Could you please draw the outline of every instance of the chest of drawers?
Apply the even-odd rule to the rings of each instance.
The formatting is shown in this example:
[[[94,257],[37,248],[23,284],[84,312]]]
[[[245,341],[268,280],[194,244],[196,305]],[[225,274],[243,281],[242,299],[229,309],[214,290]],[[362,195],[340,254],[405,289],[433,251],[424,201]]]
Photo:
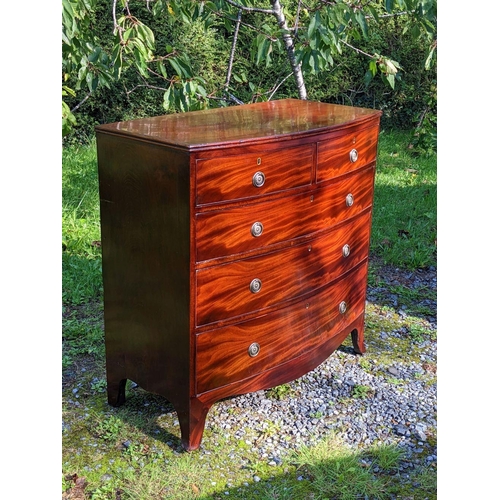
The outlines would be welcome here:
[[[320,364],[351,334],[355,352],[364,353],[364,314],[374,178],[380,111],[284,98],[276,101],[148,118],[99,126],[96,130],[97,139],[103,262],[104,308],[108,400],[113,406],[125,403],[125,380],[133,380],[146,390],[163,396],[174,405],[179,418],[183,447],[195,450],[201,442],[206,416],[213,403],[228,396],[269,388],[296,379]]]

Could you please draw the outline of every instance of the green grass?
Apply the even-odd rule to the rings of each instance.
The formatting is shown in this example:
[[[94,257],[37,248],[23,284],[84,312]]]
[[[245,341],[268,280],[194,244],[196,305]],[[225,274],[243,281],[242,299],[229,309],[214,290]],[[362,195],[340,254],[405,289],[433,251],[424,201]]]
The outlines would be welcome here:
[[[411,135],[401,132],[386,133],[382,131],[380,135],[374,198],[373,223],[371,238],[371,251],[381,257],[387,263],[412,269],[436,265],[437,225],[437,165],[436,156],[415,156],[407,146]]]
[[[220,499],[224,498],[245,500],[286,499],[337,500],[406,498],[414,500],[436,499],[436,471],[434,467],[412,470],[402,476],[398,471],[404,458],[399,448],[376,444],[362,451],[346,448],[332,435],[317,444],[283,456],[279,463],[273,464],[259,456],[247,442],[215,428],[206,428],[201,449],[185,454],[180,447],[180,432],[173,408],[163,399],[127,385],[127,404],[118,409],[110,407],[106,400],[98,186],[95,144],[64,149],[62,184],[63,346],[62,352],[63,382],[62,491],[75,493],[79,488],[91,500]],[[402,133],[381,133],[376,180],[371,251],[382,262],[410,269],[436,264],[436,158],[416,158],[406,147],[412,136]],[[405,305],[407,314],[402,318],[395,308],[381,300],[367,307],[367,340],[373,353],[361,358],[359,362],[367,372],[375,361],[380,365],[420,358],[419,342],[433,337],[420,315],[430,312],[422,299],[435,300],[435,292],[422,287],[417,290],[391,285],[372,266],[369,281],[398,297],[399,307]],[[279,400],[294,396],[292,385],[285,384],[266,391],[267,398]],[[400,338],[376,343],[379,331],[394,329],[395,323],[406,334]],[[247,432],[260,432],[263,438],[279,432],[280,422],[265,421],[260,429]],[[370,387],[356,386],[351,397],[370,398]],[[421,375],[430,384],[435,383],[435,374]]]
[[[62,229],[63,301],[68,304],[82,304],[90,300],[100,299],[102,294],[100,238],[99,202],[96,153],[95,143],[87,146],[70,148],[63,150],[62,193],[63,204],[62,209]]]

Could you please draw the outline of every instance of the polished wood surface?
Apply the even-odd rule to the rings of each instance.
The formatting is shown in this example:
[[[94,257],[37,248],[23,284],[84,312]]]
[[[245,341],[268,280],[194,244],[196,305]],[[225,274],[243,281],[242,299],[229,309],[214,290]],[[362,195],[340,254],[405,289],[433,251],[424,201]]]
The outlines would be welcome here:
[[[271,151],[262,151],[246,154],[239,154],[220,158],[200,159],[196,161],[197,204],[200,205],[229,200],[233,201],[246,198],[256,198],[268,193],[277,192],[296,187],[310,185],[316,150],[314,143],[309,145],[286,148],[281,147]],[[264,184],[257,188],[253,183],[253,176],[260,171],[264,176]]]
[[[116,123],[96,127],[97,138],[101,217],[108,401],[115,406],[125,403],[125,383],[128,378],[149,391],[165,396],[175,407],[179,419],[183,446],[190,451],[200,446],[206,415],[214,402],[225,397],[266,388],[295,379],[323,362],[350,333],[356,353],[364,352],[364,309],[376,152],[380,111],[306,101],[286,100]],[[261,233],[251,234],[254,223],[261,223]],[[249,346],[258,343],[257,356],[250,355]],[[256,278],[261,283],[257,289],[249,286]],[[254,175],[266,181],[256,185]]]
[[[307,293],[331,282],[365,259],[368,252],[371,211],[366,211],[358,217],[332,231],[325,232],[320,236],[283,250],[267,253],[256,257],[238,260],[225,264],[203,269],[197,272],[196,283],[197,300],[196,307],[198,325],[224,321],[231,321],[237,316],[254,312],[260,313],[266,308]],[[258,292],[253,293],[250,288],[250,284],[253,279],[259,279],[262,284]],[[344,257],[343,250],[344,245],[349,245],[349,254]]]
[[[333,105],[312,101],[288,99],[237,106],[147,118],[98,126],[100,131],[117,134],[192,150],[218,147],[237,143],[242,144],[263,143],[267,140],[274,140],[279,137],[283,141],[299,136],[303,137],[364,123],[371,123],[381,115],[381,111],[354,107]]]
[[[352,175],[341,178],[334,184],[298,194],[261,202],[257,205],[241,205],[229,208],[197,214],[195,221],[198,240],[196,251],[197,262],[266,248],[285,243],[291,244],[296,239],[331,227],[344,220],[355,216],[371,205],[373,193],[374,168],[370,167],[357,176]],[[264,228],[259,237],[252,236],[251,229],[255,222],[260,222]],[[350,194],[355,202],[350,207],[346,203],[346,198]]]
[[[318,182],[329,180],[348,172],[351,172],[365,165],[375,161],[377,152],[378,132],[378,126],[371,126],[369,127],[351,127],[348,133],[338,135],[329,140],[321,141],[318,144],[318,161],[317,174],[316,178]],[[357,160],[353,162],[350,158],[350,152],[355,150],[357,155]]]
[[[196,343],[196,368],[197,394],[240,380],[246,379],[294,358],[322,344],[330,333],[336,329],[342,329],[351,323],[363,312],[365,296],[366,272],[366,259],[361,265],[337,282],[330,283],[315,294],[306,297],[292,306],[279,309],[266,316],[261,316],[254,320],[235,324],[198,335]],[[248,347],[254,342],[260,343],[260,354],[253,358],[248,356]],[[346,301],[347,309],[343,315],[339,311],[339,306],[342,301]]]

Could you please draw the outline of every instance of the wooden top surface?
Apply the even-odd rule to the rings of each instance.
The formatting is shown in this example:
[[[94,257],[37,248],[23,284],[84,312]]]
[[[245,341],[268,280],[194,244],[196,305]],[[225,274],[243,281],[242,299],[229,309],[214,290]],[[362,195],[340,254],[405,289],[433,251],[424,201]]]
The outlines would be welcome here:
[[[377,110],[295,99],[284,99],[265,102],[160,116],[113,123],[95,127],[98,132],[122,135],[170,145],[184,149],[197,149],[201,147],[222,146],[270,140],[287,137],[292,138],[297,135],[330,131],[356,123],[361,123],[375,119],[381,115],[381,111]]]

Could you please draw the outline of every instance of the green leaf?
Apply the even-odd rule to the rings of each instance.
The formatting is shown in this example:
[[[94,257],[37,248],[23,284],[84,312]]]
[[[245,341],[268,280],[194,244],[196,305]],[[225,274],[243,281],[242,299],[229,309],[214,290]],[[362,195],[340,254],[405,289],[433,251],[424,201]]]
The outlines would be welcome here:
[[[197,91],[200,95],[201,94],[202,97],[206,99],[207,97],[207,92],[205,88],[203,86],[199,85],[198,84]]]
[[[357,22],[361,28],[364,38],[368,38],[368,26],[366,20],[366,18],[362,11],[358,10],[354,13],[354,16]]]
[[[75,116],[72,114],[70,109],[66,103],[62,101],[62,135],[63,137],[69,134],[74,126],[77,124]]]
[[[167,79],[168,77],[166,69],[163,63],[161,62],[160,61],[157,65],[159,71],[163,77],[163,78]]]
[[[373,76],[372,71],[369,70],[365,72],[364,79],[364,85],[368,87],[371,82],[373,78]]]
[[[433,47],[430,51],[426,59],[425,64],[425,69],[428,70],[431,68],[433,58],[435,50],[435,47]]]
[[[393,8],[393,0],[385,0],[385,8],[388,13],[391,13]]]
[[[134,30],[132,29],[134,28],[128,28],[123,34],[123,40],[126,41],[130,38]]]
[[[163,102],[163,106],[166,111],[167,111],[170,109],[171,105],[171,93],[172,87],[170,86],[166,91],[164,94]]]
[[[314,33],[318,24],[320,24],[321,20],[320,21],[319,11],[317,11],[313,17],[311,19],[309,24],[307,36],[309,40],[310,39],[313,38]]]
[[[269,46],[270,42],[269,39],[262,34],[258,34],[256,41],[257,45],[257,57],[256,62],[257,66],[261,62],[267,58],[267,53]]]
[[[101,52],[101,48],[100,47],[96,47],[92,53],[90,54],[88,58],[91,63],[95,64],[98,60]]]
[[[393,74],[388,74],[386,75],[382,75],[383,79],[387,82],[394,91],[395,85],[395,75]]]
[[[371,5],[367,5],[366,8],[367,10],[377,23],[380,21],[378,9]]]
[[[182,77],[182,70],[178,62],[177,58],[171,57],[173,58],[168,58],[168,61],[178,76]]]

